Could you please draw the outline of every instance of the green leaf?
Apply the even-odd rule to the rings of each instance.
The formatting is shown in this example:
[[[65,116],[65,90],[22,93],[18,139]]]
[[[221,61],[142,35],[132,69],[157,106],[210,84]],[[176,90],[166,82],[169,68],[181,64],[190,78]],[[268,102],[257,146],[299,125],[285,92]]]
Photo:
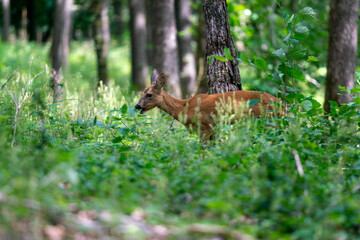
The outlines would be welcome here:
[[[127,104],[124,104],[121,108],[120,110],[121,114],[126,114],[127,112],[128,107]]]
[[[286,61],[286,56],[283,48],[279,48],[281,49],[274,50],[272,54],[273,56],[277,58],[283,62]]]
[[[304,46],[300,45],[296,45],[295,47],[290,49],[289,54],[292,58],[297,59],[304,57],[306,54],[307,50]]]
[[[226,58],[230,60],[230,61],[234,59],[233,56],[232,56],[229,48],[225,48],[224,50],[224,54]]]
[[[314,18],[316,14],[314,10],[310,7],[306,7],[302,9],[298,12],[298,16],[302,19],[308,19],[310,20]]]
[[[227,58],[220,56],[214,55],[215,59],[216,59],[223,62],[227,62],[229,60]]]
[[[123,135],[124,135],[130,132],[130,129],[128,128],[118,128],[118,131]]]
[[[241,52],[240,55],[241,62],[242,61],[245,63],[250,63],[249,57],[247,56],[245,52]]]
[[[302,107],[307,111],[310,111],[313,107],[312,102],[309,100],[305,100],[301,102]]]
[[[85,124],[85,123],[82,119],[78,118],[77,119],[77,123],[81,125]]]
[[[260,58],[258,60],[257,58],[254,62],[255,66],[260,70],[264,71],[268,71],[268,67],[266,61],[264,59]]]
[[[308,59],[309,61],[318,62],[318,59],[316,57],[312,56],[308,56]]]
[[[298,69],[294,68],[292,69],[290,69],[289,75],[297,80],[302,81],[302,82],[305,81],[305,77],[302,71]]]
[[[249,102],[249,107],[253,107],[255,105],[259,102],[261,101],[258,99],[251,99]]]
[[[112,143],[117,143],[121,142],[123,138],[121,136],[114,138],[112,141]]]
[[[212,62],[214,58],[214,55],[212,55],[208,57],[209,61],[208,64],[209,66]]]
[[[311,100],[313,107],[313,108],[317,108],[321,107],[321,105],[317,100],[313,99],[311,99]]]
[[[296,26],[294,33],[294,38],[300,40],[304,39],[308,37],[310,32],[308,28],[305,26],[297,25],[299,26]]]

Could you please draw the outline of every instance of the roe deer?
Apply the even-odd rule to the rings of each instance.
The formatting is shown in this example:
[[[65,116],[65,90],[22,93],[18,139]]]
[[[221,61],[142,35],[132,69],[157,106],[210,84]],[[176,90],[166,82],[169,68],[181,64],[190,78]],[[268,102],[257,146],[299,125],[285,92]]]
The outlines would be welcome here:
[[[161,109],[186,126],[188,130],[200,130],[200,136],[203,141],[214,140],[214,128],[216,125],[216,119],[219,114],[218,108],[230,108],[230,113],[235,114],[237,119],[241,119],[241,116],[250,114],[256,117],[264,116],[267,117],[279,117],[284,116],[284,109],[280,102],[280,100],[268,93],[256,91],[237,91],[214,94],[200,94],[188,99],[182,100],[174,98],[162,89],[167,80],[167,76],[163,73],[159,73],[154,68],[151,78],[151,86],[147,88],[143,91],[142,96],[135,108],[141,110],[140,115],[156,107]],[[254,103],[245,109],[244,106],[249,101]]]

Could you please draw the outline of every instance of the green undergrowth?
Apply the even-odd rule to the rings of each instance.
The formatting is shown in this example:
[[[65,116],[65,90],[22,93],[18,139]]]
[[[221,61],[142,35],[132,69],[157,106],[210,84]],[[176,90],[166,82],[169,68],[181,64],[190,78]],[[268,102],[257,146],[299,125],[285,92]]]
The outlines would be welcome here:
[[[295,105],[285,118],[269,120],[246,118],[233,125],[226,124],[228,117],[222,118],[223,123],[218,125],[216,142],[204,147],[196,134],[189,134],[184,127],[159,110],[154,110],[142,116],[133,108],[140,96],[116,85],[99,89],[97,99],[92,98],[91,90],[76,91],[67,88],[65,101],[51,103],[51,92],[48,86],[49,75],[46,67],[35,69],[20,68],[8,85],[9,90],[18,96],[28,81],[36,74],[44,70],[43,74],[33,80],[24,97],[12,148],[15,107],[9,94],[3,89],[0,93],[0,216],[1,231],[20,231],[16,223],[30,223],[32,231],[23,234],[37,234],[46,225],[61,225],[75,206],[80,210],[108,211],[112,214],[122,213],[128,215],[140,208],[146,215],[146,221],[152,224],[160,224],[175,231],[170,233],[169,239],[199,239],[204,235],[190,235],[186,229],[193,223],[202,223],[218,225],[250,235],[255,239],[355,239],[360,235],[359,180],[360,168],[359,101],[343,106],[332,103],[332,111],[327,119],[317,104]],[[64,78],[65,85],[77,78],[71,73]],[[141,239],[135,231],[130,239]],[[78,230],[84,232],[92,232],[90,228]],[[105,224],[115,226],[113,221]],[[3,75],[0,82],[6,81]]]

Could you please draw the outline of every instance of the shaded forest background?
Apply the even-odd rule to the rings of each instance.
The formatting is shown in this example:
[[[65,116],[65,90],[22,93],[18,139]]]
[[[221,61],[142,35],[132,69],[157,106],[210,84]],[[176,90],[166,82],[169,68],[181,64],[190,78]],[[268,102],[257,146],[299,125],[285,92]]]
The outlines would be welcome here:
[[[205,25],[201,1],[148,1],[144,0],[130,1],[123,0],[103,1],[48,1],[44,0],[12,1],[8,8],[9,0],[4,0],[1,21],[3,40],[13,42],[19,40],[48,45],[52,42],[51,53],[53,69],[57,72],[61,69],[68,71],[68,51],[74,49],[77,42],[86,42],[92,45],[93,50],[96,54],[97,70],[91,73],[106,85],[111,80],[122,86],[128,86],[140,90],[146,86],[149,72],[155,67],[170,74],[170,92],[177,97],[187,97],[208,91],[206,80],[206,52]],[[315,19],[308,22],[308,27],[312,34],[304,40],[306,55],[316,57],[318,61],[310,63],[301,61],[305,68],[307,82],[303,83],[301,87],[323,103],[328,51],[330,1],[255,1],[228,1],[228,7],[230,27],[237,53],[244,52],[251,57],[264,58],[270,71],[275,71],[278,66],[278,61],[272,52],[282,46],[286,30],[284,20],[286,14],[290,15],[305,7],[312,7],[317,14]],[[244,89],[264,90],[275,94],[277,86],[269,81],[264,81],[264,74],[250,70],[248,66],[239,64]],[[122,46],[130,52],[125,56],[117,56],[131,61],[131,73],[126,72],[127,78],[109,73],[108,61],[109,49]],[[337,88],[336,83],[332,83],[327,88]],[[56,10],[61,8],[65,11],[58,15]],[[67,25],[67,29],[58,28]],[[92,85],[89,77],[87,83]],[[57,46],[59,51],[53,51]],[[54,75],[53,86],[56,80]]]

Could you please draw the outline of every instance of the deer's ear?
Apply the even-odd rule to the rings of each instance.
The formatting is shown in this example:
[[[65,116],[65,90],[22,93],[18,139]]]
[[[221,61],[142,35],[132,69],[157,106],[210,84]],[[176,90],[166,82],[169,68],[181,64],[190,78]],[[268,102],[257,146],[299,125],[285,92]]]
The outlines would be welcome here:
[[[152,72],[151,79],[151,84],[155,83],[157,78],[159,77],[159,75],[158,71],[154,68]]]
[[[157,79],[156,80],[155,88],[160,90],[160,89],[164,88],[162,87],[166,84],[168,77],[169,76],[163,73],[160,73]]]

